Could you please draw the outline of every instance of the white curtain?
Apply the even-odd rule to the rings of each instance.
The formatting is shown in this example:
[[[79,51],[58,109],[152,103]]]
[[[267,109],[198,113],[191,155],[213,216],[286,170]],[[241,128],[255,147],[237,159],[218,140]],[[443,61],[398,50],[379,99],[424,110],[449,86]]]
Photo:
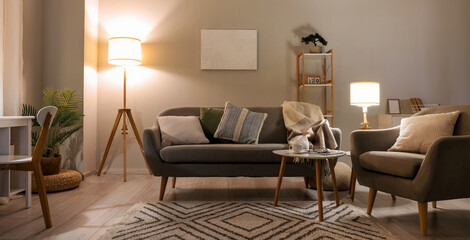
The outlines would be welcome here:
[[[1,102],[0,107],[0,115],[21,115],[20,108],[22,102],[23,96],[22,86],[23,82],[23,8],[23,0],[0,0],[0,39],[2,40],[2,44],[0,44],[0,98]]]

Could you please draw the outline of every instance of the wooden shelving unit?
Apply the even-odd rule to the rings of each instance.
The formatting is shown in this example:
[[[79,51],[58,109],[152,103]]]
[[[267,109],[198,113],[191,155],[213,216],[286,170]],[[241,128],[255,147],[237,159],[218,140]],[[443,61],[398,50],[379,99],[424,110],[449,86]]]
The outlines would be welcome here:
[[[323,88],[324,92],[324,102],[323,111],[324,117],[331,119],[331,125],[334,126],[334,100],[333,89],[334,85],[333,78],[333,48],[324,53],[306,53],[302,49],[297,55],[297,73],[298,77],[297,86],[297,101],[305,102],[306,94],[305,89],[309,87],[319,87]],[[305,58],[321,58],[322,63],[322,74],[318,76],[310,75],[306,74],[305,65]],[[313,78],[318,77],[320,78],[319,82],[313,83],[309,83],[309,78]],[[330,61],[330,68],[327,67],[327,57]]]

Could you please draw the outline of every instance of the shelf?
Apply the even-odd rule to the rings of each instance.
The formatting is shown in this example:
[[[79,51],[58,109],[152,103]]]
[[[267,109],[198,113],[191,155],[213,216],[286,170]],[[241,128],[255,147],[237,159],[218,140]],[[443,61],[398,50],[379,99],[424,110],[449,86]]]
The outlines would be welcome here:
[[[23,188],[11,188],[10,191],[10,197],[17,194],[25,191],[25,189]]]
[[[31,157],[24,155],[0,155],[0,163],[5,164],[7,164],[13,162],[16,164],[21,163],[26,163],[31,161]]]
[[[306,88],[311,87],[319,87],[323,91],[322,98],[317,100],[323,102],[324,118],[328,118],[331,123],[331,126],[334,127],[334,115],[333,86],[333,49],[328,50],[327,52],[319,53],[306,53],[303,49],[297,53],[297,101],[302,102],[306,102]],[[310,69],[309,68],[307,74],[305,71],[305,64],[312,65],[312,62],[305,60],[310,57],[311,58],[318,57],[321,61],[321,71]],[[319,65],[317,61],[314,65]],[[318,90],[314,92],[318,95]],[[329,65],[326,65],[328,61]]]
[[[329,53],[305,53],[302,55],[309,56],[330,56],[333,54]]]
[[[299,84],[299,87],[304,87],[302,86],[309,87],[330,87],[333,85],[331,84]]]

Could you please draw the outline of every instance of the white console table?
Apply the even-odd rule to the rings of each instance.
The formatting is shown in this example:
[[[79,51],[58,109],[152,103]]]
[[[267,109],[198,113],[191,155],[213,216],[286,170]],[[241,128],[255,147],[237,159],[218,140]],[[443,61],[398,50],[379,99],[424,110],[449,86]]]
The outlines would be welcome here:
[[[8,157],[8,155],[22,155],[31,156],[31,133],[32,123],[31,119],[35,118],[31,116],[0,116],[0,157]],[[9,197],[12,195],[25,191],[26,208],[31,207],[31,172],[19,171],[13,171],[5,170],[0,172],[0,197]]]
[[[380,129],[389,128],[393,127],[398,126],[401,124],[401,121],[403,118],[407,118],[413,115],[411,114],[378,114],[378,128]]]

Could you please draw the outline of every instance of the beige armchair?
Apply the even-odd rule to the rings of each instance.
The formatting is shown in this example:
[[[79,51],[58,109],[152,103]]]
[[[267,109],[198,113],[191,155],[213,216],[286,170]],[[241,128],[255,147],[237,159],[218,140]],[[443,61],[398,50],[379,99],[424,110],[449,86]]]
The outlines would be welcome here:
[[[439,138],[429,149],[426,154],[399,152],[386,152],[393,145],[399,135],[400,127],[380,130],[359,130],[352,132],[350,137],[351,147],[351,158],[358,182],[362,185],[369,187],[369,195],[367,213],[371,214],[377,191],[381,191],[405,198],[417,201],[420,219],[421,235],[427,235],[427,208],[428,202],[433,202],[433,208],[436,201],[470,197],[470,105],[463,105],[459,106],[446,106],[423,110],[415,115],[450,112],[458,110],[461,112],[455,126],[453,136]]]

